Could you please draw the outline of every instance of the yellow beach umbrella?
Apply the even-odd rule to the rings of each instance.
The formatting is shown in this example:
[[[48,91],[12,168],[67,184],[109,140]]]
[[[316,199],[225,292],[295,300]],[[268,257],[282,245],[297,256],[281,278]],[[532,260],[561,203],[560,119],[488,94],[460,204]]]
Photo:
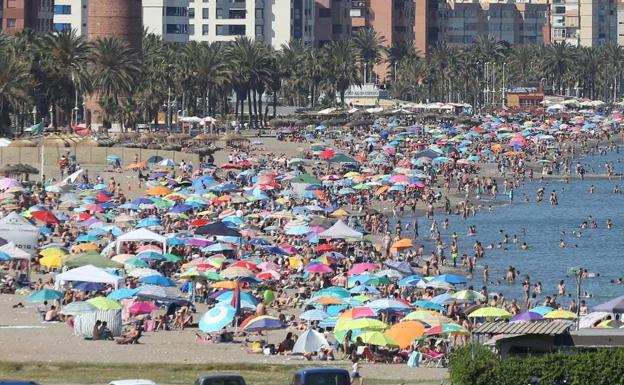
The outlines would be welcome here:
[[[52,256],[45,256],[40,259],[39,262],[42,266],[44,266],[48,268],[60,268],[65,258],[64,256],[50,255]]]
[[[577,319],[577,317],[575,313],[565,310],[555,310],[545,314],[543,317],[549,319]]]
[[[39,254],[44,257],[53,256],[57,257],[61,257],[66,255],[65,251],[59,248],[55,247],[51,247],[43,250],[41,250]]]

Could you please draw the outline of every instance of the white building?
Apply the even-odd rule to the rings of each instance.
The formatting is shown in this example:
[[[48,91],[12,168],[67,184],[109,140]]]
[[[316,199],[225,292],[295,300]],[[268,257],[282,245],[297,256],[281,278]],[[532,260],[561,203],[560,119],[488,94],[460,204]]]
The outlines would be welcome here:
[[[192,0],[189,5],[189,34],[191,40],[212,42],[217,41],[232,41],[238,36],[244,36],[265,42],[277,48],[293,39],[301,39],[307,44],[312,44],[314,27],[314,0]]]
[[[189,0],[143,0],[143,26],[148,32],[163,36],[163,41],[180,43],[187,42],[189,38],[188,28],[189,24],[188,12]]]
[[[144,27],[150,32],[162,36],[164,41],[179,43],[189,41],[188,27],[188,12],[189,0],[143,0],[143,21]],[[53,21],[54,29],[58,31],[69,29],[77,30],[81,34],[86,36],[88,31],[88,4],[89,0],[55,0]],[[91,0],[94,1],[106,1],[104,0]]]

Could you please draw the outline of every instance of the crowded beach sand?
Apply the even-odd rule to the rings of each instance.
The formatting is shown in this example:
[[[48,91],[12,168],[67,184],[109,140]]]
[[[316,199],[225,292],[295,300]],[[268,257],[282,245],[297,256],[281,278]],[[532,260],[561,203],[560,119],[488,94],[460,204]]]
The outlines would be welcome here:
[[[18,212],[46,231],[40,235],[32,289],[0,295],[0,353],[5,361],[28,362],[139,363],[178,363],[199,364],[208,362],[338,366],[366,378],[396,383],[438,383],[447,377],[448,353],[467,342],[471,330],[485,317],[507,319],[529,312],[529,303],[500,301],[466,284],[484,250],[480,244],[473,250],[458,250],[453,239],[441,239],[435,219],[439,211],[465,218],[486,208],[480,197],[491,196],[487,206],[513,201],[513,190],[526,181],[542,178],[581,178],[586,172],[572,163],[575,152],[614,151],[621,140],[619,113],[599,130],[582,131],[580,135],[546,135],[561,125],[550,121],[540,128],[509,118],[487,120],[479,130],[468,128],[446,132],[443,126],[430,131],[417,124],[403,130],[390,120],[346,138],[328,139],[321,132],[309,137],[288,134],[275,138],[251,138],[252,145],[216,151],[212,167],[201,170],[182,165],[155,164],[128,171],[126,165],[81,165],[91,180],[63,160],[65,175],[76,175],[76,180],[60,182],[59,165],[45,165],[46,192],[33,188],[31,200],[24,200],[20,181],[4,181],[18,199],[2,210]],[[106,310],[123,322],[123,332],[102,329],[103,335],[118,341],[96,341],[82,329],[76,337],[70,325],[86,325],[85,313]],[[57,274],[86,266],[71,259],[95,261],[103,278],[88,289],[78,289],[76,278],[54,282]],[[145,228],[147,236],[131,246],[106,247],[109,241]],[[394,225],[396,219],[425,216],[432,221],[431,228],[410,228],[410,220]],[[177,296],[141,295],[142,289],[172,287]],[[121,295],[115,275],[103,267],[126,271],[121,285],[136,291]],[[574,320],[579,312],[563,310],[555,298],[549,311],[562,311],[560,319]],[[306,186],[298,193],[283,194],[300,175]],[[439,244],[432,250],[418,249],[419,238],[430,238]],[[296,341],[308,328],[313,338],[298,351]],[[63,307],[78,303],[89,309],[63,314]],[[102,308],[88,302],[106,296],[112,301]],[[253,342],[261,339],[274,347],[255,349]],[[223,308],[227,318],[211,311]],[[17,267],[10,257],[4,267]],[[160,239],[165,239],[170,246],[162,249]],[[481,137],[484,128],[495,135]],[[391,333],[409,324],[412,329]],[[304,312],[315,316],[307,320],[301,316]],[[599,177],[620,177],[610,172]],[[345,162],[331,162],[342,155]],[[360,163],[356,170],[346,165]]]

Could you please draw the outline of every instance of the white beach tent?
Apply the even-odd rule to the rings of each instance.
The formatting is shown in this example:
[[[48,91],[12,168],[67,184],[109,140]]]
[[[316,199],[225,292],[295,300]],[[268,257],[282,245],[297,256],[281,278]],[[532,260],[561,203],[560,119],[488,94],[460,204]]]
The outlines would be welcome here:
[[[363,234],[351,228],[347,225],[341,220],[338,220],[333,226],[319,234],[319,238],[332,239],[359,238],[363,237]]]
[[[30,259],[30,254],[24,251],[15,245],[15,243],[11,241],[6,244],[2,246],[0,246],[0,251],[4,252],[10,256],[14,259]]]
[[[117,238],[116,249],[118,254],[121,249],[121,245],[125,242],[156,242],[162,244],[163,252],[166,251],[167,241],[166,237],[145,228],[141,228],[122,235]]]
[[[84,266],[72,269],[60,274],[55,277],[55,289],[58,290],[67,282],[75,281],[82,282],[89,282],[111,284],[116,288],[125,287],[125,278],[111,274],[99,268],[92,265],[86,265]]]

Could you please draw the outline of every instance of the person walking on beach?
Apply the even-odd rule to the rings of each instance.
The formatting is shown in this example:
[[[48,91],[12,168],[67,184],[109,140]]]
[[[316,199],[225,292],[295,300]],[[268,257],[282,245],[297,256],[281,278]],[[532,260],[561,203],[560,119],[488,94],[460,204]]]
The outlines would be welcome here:
[[[359,372],[359,368],[358,357],[354,354],[352,359],[353,365],[352,364],[351,379],[351,385],[355,384],[356,379],[360,380],[359,381],[359,385],[363,385],[363,378],[360,374]]]

